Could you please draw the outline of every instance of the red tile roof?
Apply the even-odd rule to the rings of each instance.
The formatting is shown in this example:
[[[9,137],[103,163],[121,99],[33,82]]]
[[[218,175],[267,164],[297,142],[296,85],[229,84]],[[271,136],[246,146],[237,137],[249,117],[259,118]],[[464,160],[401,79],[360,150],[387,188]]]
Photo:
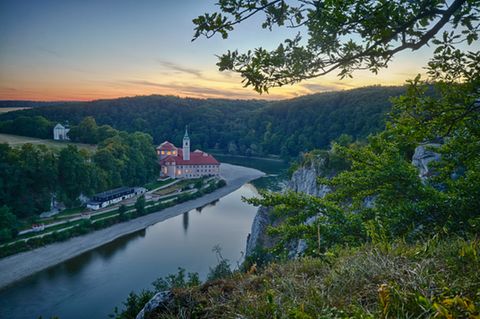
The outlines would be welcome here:
[[[167,157],[160,161],[160,164],[173,163],[177,165],[217,165],[221,164],[211,155],[203,152],[190,152],[190,160],[183,160],[183,152],[181,152],[181,149],[178,149],[178,155],[176,156],[171,155]]]
[[[175,145],[167,141],[165,141],[156,148],[158,150],[173,150],[178,149],[174,146]]]
[[[213,156],[202,151],[198,149],[190,153],[190,161],[183,160],[183,149],[175,147],[175,145],[167,141],[165,141],[156,148],[158,150],[177,150],[177,155],[170,155],[159,161],[160,164],[162,165],[166,163],[174,163],[177,165],[218,165],[220,164]]]

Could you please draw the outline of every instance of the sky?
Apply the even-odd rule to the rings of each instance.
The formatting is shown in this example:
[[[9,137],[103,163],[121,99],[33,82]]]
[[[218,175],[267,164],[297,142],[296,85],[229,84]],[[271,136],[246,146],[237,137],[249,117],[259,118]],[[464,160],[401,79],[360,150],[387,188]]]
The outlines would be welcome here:
[[[238,26],[226,41],[218,37],[209,39],[201,38],[191,43],[194,27],[192,19],[206,12],[215,11],[214,0],[119,0],[0,0],[0,100],[37,100],[42,101],[65,100],[88,100],[129,96],[157,94],[196,97],[200,98],[281,99],[319,92],[347,89],[370,85],[399,85],[421,72],[433,50],[427,47],[413,53],[407,52],[398,54],[388,68],[375,75],[368,72],[356,72],[353,79],[341,80],[334,74],[292,85],[271,89],[269,94],[260,95],[249,88],[243,88],[239,75],[229,72],[219,72],[216,66],[217,56],[230,49],[244,51],[260,46],[271,49],[275,47],[289,35],[287,31],[271,32],[260,28],[260,19],[249,20]]]

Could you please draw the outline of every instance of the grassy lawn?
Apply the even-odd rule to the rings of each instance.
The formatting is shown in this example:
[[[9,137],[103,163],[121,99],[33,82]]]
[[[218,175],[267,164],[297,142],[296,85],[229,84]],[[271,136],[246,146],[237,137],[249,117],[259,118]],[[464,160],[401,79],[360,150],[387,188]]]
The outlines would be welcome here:
[[[115,210],[108,212],[107,212],[103,214],[96,215],[91,217],[92,222],[93,221],[107,217],[113,216],[117,214],[118,214],[118,209],[115,209]],[[128,207],[127,210],[128,212]]]
[[[29,137],[0,133],[0,143],[6,143],[14,147],[29,143],[32,144],[42,144],[50,147],[59,148],[57,149],[63,148],[69,145],[74,145],[82,149],[86,149],[92,151],[96,151],[96,146],[87,144],[68,142],[58,141]]]
[[[29,239],[29,238],[59,230],[72,226],[80,224],[83,220],[76,220],[78,221],[69,222],[47,228],[45,230],[38,232],[34,232],[21,235],[20,235],[9,241],[4,244],[9,244],[9,243],[24,239]]]
[[[32,107],[0,107],[0,114],[3,113],[4,113],[20,110],[29,109]]]
[[[51,223],[60,221],[64,219],[68,219],[72,217],[74,217],[78,215],[85,210],[85,207],[75,207],[77,208],[72,208],[66,209],[55,215],[47,218],[41,219],[40,218],[40,223],[48,224]]]
[[[182,188],[181,184],[179,183],[173,185],[154,192],[155,195],[163,196],[166,195],[173,193]]]
[[[160,187],[164,185],[166,185],[174,181],[173,179],[165,179],[167,180],[163,180],[151,182],[145,185],[144,187],[148,189],[149,191]]]

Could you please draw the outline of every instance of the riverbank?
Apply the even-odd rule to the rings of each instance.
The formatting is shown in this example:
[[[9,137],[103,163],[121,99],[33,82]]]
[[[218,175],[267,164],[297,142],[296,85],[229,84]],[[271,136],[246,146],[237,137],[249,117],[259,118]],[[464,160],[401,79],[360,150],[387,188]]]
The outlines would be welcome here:
[[[246,183],[264,175],[264,173],[254,169],[227,164],[221,164],[220,170],[222,176],[227,182],[226,186],[202,197],[144,216],[122,223],[82,236],[73,238],[67,241],[53,244],[30,251],[11,256],[0,260],[0,289],[33,274],[103,245],[123,236],[146,228],[151,225],[165,220],[209,203],[218,199],[234,191]]]

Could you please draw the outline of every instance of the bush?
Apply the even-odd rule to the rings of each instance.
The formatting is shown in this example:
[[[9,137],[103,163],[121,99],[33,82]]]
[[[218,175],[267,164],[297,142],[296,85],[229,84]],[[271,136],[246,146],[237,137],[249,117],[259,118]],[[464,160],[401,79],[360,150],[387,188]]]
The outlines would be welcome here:
[[[174,288],[183,288],[194,287],[201,284],[198,273],[189,273],[185,276],[185,269],[181,268],[178,268],[178,274],[171,274],[163,278],[156,279],[152,284],[154,286],[154,290],[144,290],[139,294],[132,292],[130,293],[125,302],[123,301],[124,309],[120,311],[115,306],[114,313],[109,316],[118,319],[135,319],[138,313],[142,310],[145,305],[156,293]]]
[[[359,247],[336,248],[321,256],[271,263],[263,269],[250,268],[246,273],[229,273],[223,259],[220,266],[215,267],[207,283],[198,287],[178,288],[174,290],[173,300],[160,309],[156,310],[154,318],[230,318],[227,314],[233,314],[239,318],[477,318],[480,313],[480,297],[478,293],[480,286],[480,242],[474,238],[467,240],[451,237],[441,239],[437,238],[409,245],[400,240],[393,243],[389,252],[373,244],[365,244]]]
[[[177,274],[171,274],[165,277],[156,279],[152,284],[157,292],[169,290],[173,288],[183,288],[197,286],[201,284],[198,273],[188,273],[186,277],[185,273],[185,269],[180,267],[179,266]]]
[[[220,188],[226,186],[226,181],[224,179],[220,179],[217,183],[217,187]]]
[[[147,302],[154,296],[154,292],[147,290],[142,290],[142,292],[138,295],[133,292],[130,293],[127,299],[123,304],[125,308],[120,313],[117,308],[114,309],[114,313],[109,316],[118,319],[135,319],[137,315],[142,309]]]
[[[129,219],[126,213],[127,211],[127,207],[123,204],[118,208],[119,220],[121,221],[125,221]]]
[[[233,272],[232,271],[229,262],[229,260],[224,258],[221,253],[221,247],[217,245],[212,250],[216,254],[218,262],[218,263],[214,268],[210,268],[209,273],[207,277],[207,281],[211,281],[215,280],[220,279],[231,277]]]
[[[207,281],[213,281],[215,280],[227,278],[232,276],[232,271],[228,260],[222,259],[224,260],[219,261],[219,262],[214,268],[210,268],[209,273],[207,277]]]
[[[146,213],[145,210],[146,203],[145,196],[143,195],[139,197],[138,197],[135,203],[135,207],[136,211],[135,216],[141,216],[145,214]]]

